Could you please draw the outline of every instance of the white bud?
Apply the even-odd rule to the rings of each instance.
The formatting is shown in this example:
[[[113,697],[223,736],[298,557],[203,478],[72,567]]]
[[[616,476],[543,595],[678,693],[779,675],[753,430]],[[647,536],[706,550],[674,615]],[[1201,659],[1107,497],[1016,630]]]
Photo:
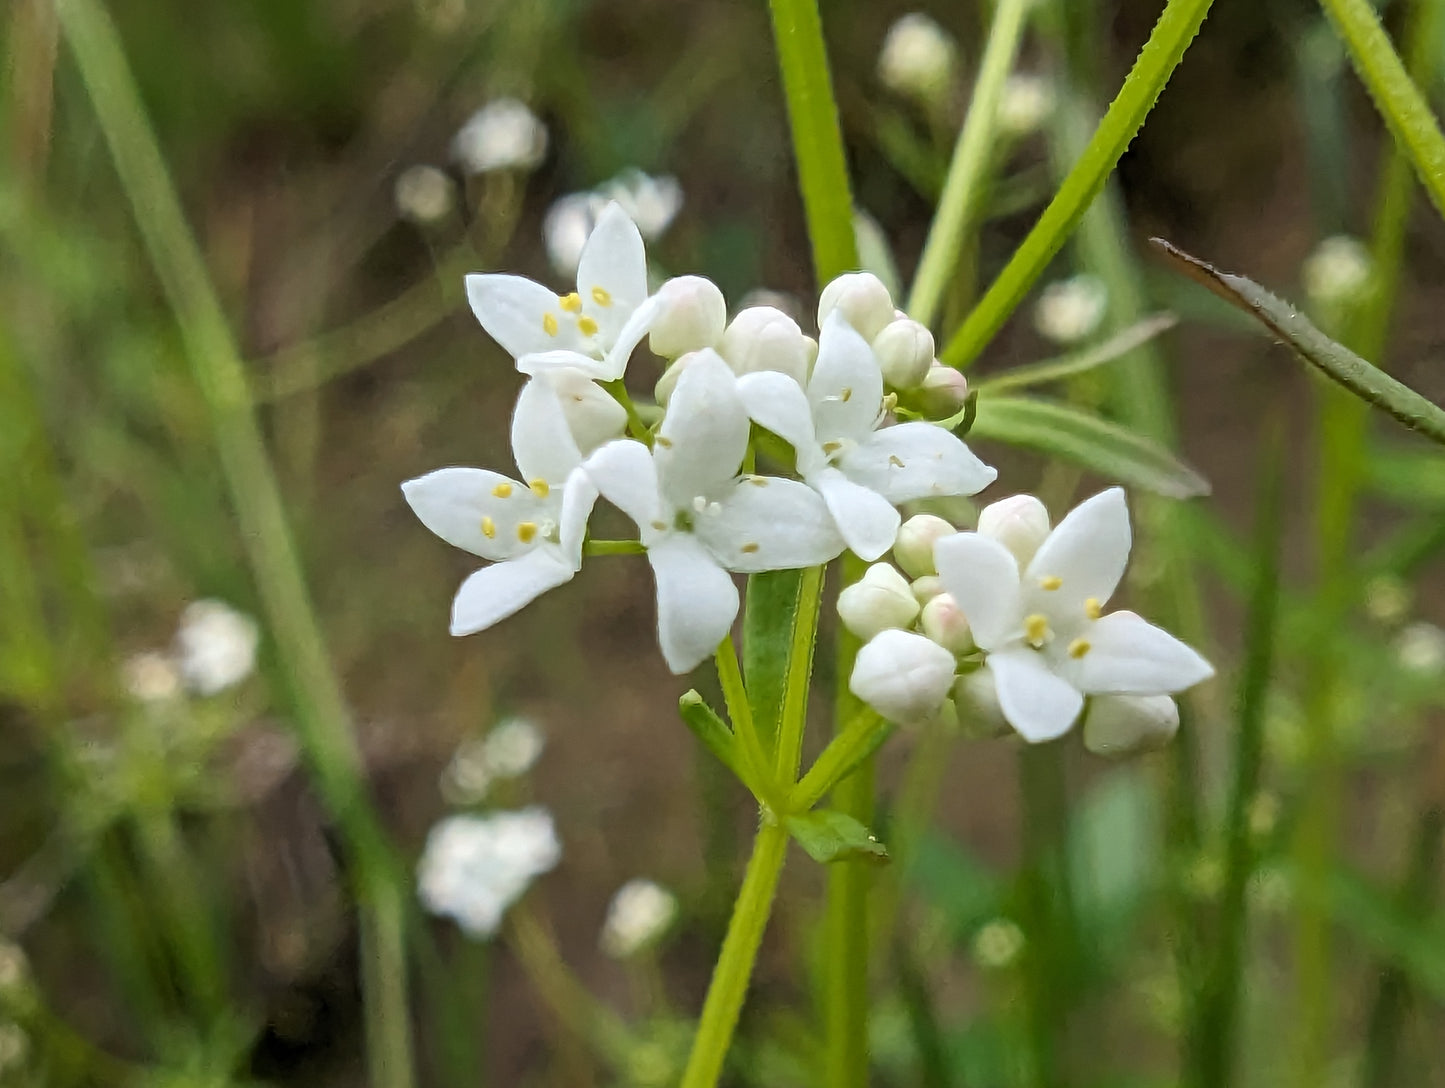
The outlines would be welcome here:
[[[683,372],[700,353],[690,352],[674,360],[664,371],[655,385],[654,398],[657,404],[665,408],[680,376]]]
[[[254,669],[261,630],[255,620],[218,600],[204,599],[188,605],[182,615],[175,641],[176,655],[181,680],[188,690],[203,696],[215,695],[243,681]]]
[[[929,600],[921,609],[920,626],[926,637],[955,654],[964,652],[974,644],[967,620],[952,596],[947,593],[940,593]]]
[[[1398,663],[1403,669],[1423,677],[1436,675],[1445,670],[1445,631],[1433,624],[1422,621],[1408,625],[1400,634],[1395,643],[1395,651]]]
[[[849,690],[889,720],[900,723],[920,721],[937,712],[943,704],[953,683],[955,664],[954,655],[923,636],[910,632],[892,629],[880,633],[860,649],[849,682]]]
[[[900,95],[914,98],[926,104],[935,104],[948,94],[953,78],[957,52],[953,41],[937,22],[922,13],[911,13],[900,18],[890,27],[881,49],[877,66],[878,78],[883,85]]]
[[[904,318],[892,320],[873,340],[872,346],[879,363],[886,384],[894,389],[905,390],[918,387],[927,375],[934,360],[935,343],[931,332],[919,322]]]
[[[919,385],[921,395],[918,400],[920,410],[927,416],[934,419],[941,419],[953,416],[962,409],[969,395],[967,379],[961,371],[945,364],[933,362]]]
[[[888,290],[876,275],[865,271],[840,275],[823,288],[820,298],[818,312],[818,327],[822,328],[828,315],[836,309],[863,338],[871,342],[894,319],[895,309]]]
[[[911,590],[915,599],[921,606],[926,605],[928,601],[945,591],[941,580],[937,575],[925,575],[914,580],[911,585]]]
[[[1050,285],[1044,289],[1034,309],[1034,322],[1036,330],[1045,338],[1060,344],[1071,344],[1087,338],[1098,329],[1106,313],[1108,302],[1108,291],[1103,281],[1092,275],[1082,274]]]
[[[1083,729],[1084,744],[1089,751],[1102,756],[1123,756],[1161,747],[1174,737],[1180,723],[1178,708],[1174,700],[1168,695],[1139,696],[1117,695],[1100,695],[1091,698]]]
[[[591,192],[567,194],[554,202],[548,210],[543,220],[543,238],[549,261],[559,275],[570,278],[576,275],[582,251],[605,204],[602,198]]]
[[[1005,81],[999,105],[998,122],[1001,131],[1015,138],[1027,136],[1039,128],[1053,112],[1056,104],[1056,94],[1052,82],[1044,77],[1026,73],[1014,73]]]
[[[546,380],[557,396],[570,433],[584,456],[604,443],[621,436],[626,426],[626,410],[584,372],[568,368],[545,371],[534,380]]]
[[[660,309],[650,331],[649,346],[654,353],[664,358],[674,359],[688,352],[715,347],[723,335],[727,319],[726,302],[720,289],[708,279],[690,275],[670,279],[660,287],[656,295]]]
[[[511,169],[529,171],[541,164],[547,150],[548,136],[546,128],[525,104],[514,98],[500,98],[489,103],[473,115],[456,134],[451,145],[452,158],[469,174],[479,174],[491,171]]]
[[[435,224],[450,214],[455,203],[455,188],[451,178],[443,171],[431,165],[414,165],[403,171],[397,178],[394,188],[394,198],[398,213],[404,218],[419,225]]]
[[[545,747],[545,736],[537,725],[525,718],[513,717],[504,720],[488,732],[482,742],[482,757],[492,774],[501,778],[518,778],[531,770]]]
[[[965,736],[976,740],[1007,735],[1013,730],[1002,713],[993,675],[989,668],[985,667],[959,676],[952,689],[960,732]]]
[[[837,611],[845,626],[860,639],[868,640],[887,628],[907,628],[919,614],[920,607],[912,592],[910,585],[896,569],[887,563],[878,563],[869,567],[861,579],[840,592],[837,602]]]
[[[1049,516],[1042,502],[1032,495],[1022,494],[1003,499],[986,506],[979,514],[978,531],[1004,545],[1017,559],[1020,569],[1025,568],[1051,530]]]
[[[660,237],[680,211],[683,201],[683,193],[677,178],[670,176],[652,176],[635,168],[630,168],[597,188],[596,193],[606,201],[616,201],[634,222],[644,239],[651,240]]]
[[[677,915],[678,901],[671,892],[651,880],[635,879],[627,882],[615,894],[610,902],[598,944],[607,955],[620,959],[627,958],[654,943],[663,935]]]
[[[122,683],[128,693],[138,701],[147,703],[162,702],[176,697],[181,691],[181,677],[175,660],[168,654],[155,651],[146,651],[127,658],[122,665]]]
[[[958,531],[953,525],[941,517],[930,514],[918,514],[907,519],[900,527],[893,549],[893,557],[898,566],[911,577],[920,578],[937,573],[934,558],[934,544],[941,538],[952,535]]]
[[[980,927],[972,941],[972,952],[977,963],[986,969],[1001,970],[1010,967],[1016,962],[1026,946],[1026,936],[1017,924],[1005,918],[997,918]]]
[[[754,307],[740,311],[726,328],[716,349],[737,375],[763,371],[778,371],[789,375],[802,384],[806,382],[811,360],[816,353],[816,346],[804,335],[796,322],[781,311],[770,307]]]
[[[1307,296],[1317,307],[1334,307],[1359,301],[1369,285],[1373,267],[1369,250],[1359,239],[1345,235],[1336,235],[1323,240],[1305,260],[1302,270],[1302,278]]]

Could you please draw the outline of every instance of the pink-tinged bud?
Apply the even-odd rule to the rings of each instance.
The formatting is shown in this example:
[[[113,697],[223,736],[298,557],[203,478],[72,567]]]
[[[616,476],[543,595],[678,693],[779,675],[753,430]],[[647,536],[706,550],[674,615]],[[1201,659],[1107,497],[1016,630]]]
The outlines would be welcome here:
[[[866,641],[886,629],[908,627],[919,614],[920,608],[912,593],[910,585],[895,568],[885,563],[871,565],[861,579],[840,592],[837,602],[837,611],[844,624],[854,635]]]
[[[954,416],[962,409],[969,395],[967,379],[962,372],[950,366],[935,362],[930,367],[919,385],[920,393],[917,399],[921,411],[930,418],[942,419]]]
[[[955,654],[963,653],[972,647],[973,641],[967,620],[952,596],[942,592],[928,601],[921,610],[920,625],[924,635],[942,647]]]
[[[1042,502],[1034,496],[1025,494],[1012,496],[986,506],[979,514],[978,531],[1002,544],[1015,556],[1021,570],[1026,567],[1050,531],[1049,515]]]
[[[937,573],[934,561],[934,546],[937,540],[955,533],[957,529],[943,518],[929,514],[920,514],[909,518],[901,524],[893,549],[893,559],[905,573],[914,578],[920,578]]]
[[[891,320],[871,342],[886,384],[895,390],[909,390],[919,387],[929,372],[934,360],[935,344],[931,331],[918,322],[906,318]]]
[[[659,300],[660,311],[650,330],[649,346],[654,353],[664,358],[675,359],[689,352],[716,346],[723,335],[726,324],[726,302],[720,289],[708,279],[697,276],[682,276],[665,282],[655,296]]]
[[[810,365],[816,354],[816,344],[803,334],[796,322],[781,311],[771,307],[761,306],[743,310],[736,315],[723,334],[717,350],[737,375],[763,371],[777,371],[791,376],[801,384],[806,383]]]
[[[822,329],[828,316],[836,309],[844,318],[865,340],[872,341],[894,320],[895,309],[888,290],[877,276],[867,272],[842,274],[824,287],[820,297],[818,313],[818,326]]]
[[[899,723],[909,723],[927,719],[941,708],[953,683],[955,664],[953,655],[924,636],[891,628],[880,633],[860,649],[849,682],[850,691],[887,719]]]
[[[1091,697],[1083,728],[1083,738],[1087,750],[1102,756],[1119,757],[1160,748],[1169,742],[1177,732],[1180,722],[1177,704],[1169,695],[1141,696],[1115,696],[1104,695]]]

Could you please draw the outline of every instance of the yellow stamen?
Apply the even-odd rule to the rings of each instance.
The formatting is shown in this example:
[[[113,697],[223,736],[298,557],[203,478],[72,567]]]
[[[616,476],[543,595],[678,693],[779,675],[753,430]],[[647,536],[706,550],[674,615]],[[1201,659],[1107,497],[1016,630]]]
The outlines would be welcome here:
[[[655,443],[659,446],[665,449],[670,449],[673,445],[672,441],[666,437],[658,434],[655,438]]]
[[[741,546],[740,550],[746,554],[753,554],[758,552],[760,548],[759,544],[755,542],[750,542]]]
[[[830,455],[836,452],[842,448],[842,443],[837,441],[827,441],[822,444],[822,449],[824,453]]]
[[[517,535],[519,540],[523,543],[530,543],[536,536],[538,529],[536,522],[520,522],[517,527]]]
[[[901,469],[905,467],[904,462],[896,455],[890,455],[889,459],[890,465]]]
[[[768,483],[766,476],[756,475],[749,475],[746,480],[751,484],[758,487],[766,487]]]
[[[543,479],[537,478],[530,481],[528,486],[533,493],[539,498],[547,498],[550,491],[549,484]]]
[[[1038,613],[1027,616],[1024,622],[1025,639],[1036,648],[1040,648],[1050,635],[1047,617]]]
[[[577,325],[580,332],[585,336],[595,336],[599,329],[597,322],[590,317],[586,316],[578,317]]]
[[[840,400],[844,403],[850,402],[854,390],[850,387],[844,387],[841,392]]]
[[[581,313],[583,306],[582,301],[578,293],[574,292],[559,297],[559,305],[564,311],[575,314]]]
[[[1079,659],[1085,656],[1091,650],[1091,645],[1086,639],[1078,638],[1071,642],[1068,648],[1068,653],[1071,658]]]
[[[609,292],[602,287],[598,286],[591,287],[591,296],[596,304],[602,307],[608,307],[612,305],[612,298]]]
[[[489,516],[483,516],[481,520],[481,530],[484,536],[488,539],[494,539],[496,535],[496,529],[494,520]]]
[[[1084,605],[1084,609],[1087,616],[1093,620],[1098,620],[1102,612],[1101,603],[1098,598],[1090,597],[1085,600]]]
[[[512,484],[508,482],[503,482],[498,484],[493,488],[492,493],[495,497],[502,498],[507,498],[512,494],[513,488]]]
[[[1063,583],[1061,577],[1051,575],[1041,578],[1039,583],[1041,588],[1046,591],[1054,591],[1059,589]]]
[[[667,528],[667,524],[660,520],[653,520],[651,523],[652,528],[658,531],[665,531]]]
[[[559,329],[558,321],[555,315],[549,312],[544,314],[542,320],[543,329],[548,336],[557,336]]]

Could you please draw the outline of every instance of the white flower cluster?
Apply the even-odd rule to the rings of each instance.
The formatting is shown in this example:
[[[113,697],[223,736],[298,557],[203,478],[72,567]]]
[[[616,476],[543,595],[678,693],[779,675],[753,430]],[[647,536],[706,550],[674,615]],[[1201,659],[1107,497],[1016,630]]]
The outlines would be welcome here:
[[[431,829],[418,869],[418,891],[424,907],[434,914],[452,917],[468,935],[479,938],[491,937],[499,927],[506,910],[519,899],[535,879],[555,867],[562,854],[551,813],[538,805],[517,811],[503,811],[484,816],[458,815],[445,818]]]
[[[650,291],[642,235],[621,207],[613,203],[601,215],[578,261],[576,290],[561,295],[522,277],[498,274],[468,276],[466,293],[478,320],[528,377],[514,411],[511,438],[520,479],[478,468],[445,468],[403,484],[406,500],[432,532],[491,563],[465,580],[453,604],[452,631],[459,636],[489,627],[580,570],[588,520],[599,496],[633,519],[656,579],[660,643],[669,668],[681,674],[707,659],[731,628],[740,604],[732,574],[809,567],[829,561],[847,547],[871,562],[892,547],[900,522],[897,505],[930,497],[973,495],[996,477],[953,433],[923,420],[894,422],[896,394],[918,392],[937,369],[930,333],[898,312],[878,279],[863,272],[840,277],[822,292],[817,343],[781,311],[756,306],[728,319],[725,300],[715,284],[696,276],[677,277]],[[669,366],[660,385],[663,418],[650,427],[629,418],[620,386],[633,352],[644,340]],[[753,472],[755,424],[788,445],[795,477]]]
[[[582,251],[600,216],[610,203],[616,202],[633,221],[646,241],[655,241],[663,235],[682,207],[683,191],[677,179],[669,175],[654,176],[631,167],[593,190],[570,193],[556,200],[547,212],[543,225],[544,242],[550,263],[559,275],[576,275]]]
[[[1111,488],[1082,503],[1053,528],[1042,502],[1026,494],[999,501],[981,510],[977,532],[960,532],[941,518],[921,514],[902,525],[892,552],[899,569],[880,563],[838,597],[842,621],[866,643],[859,652],[849,688],[886,718],[901,722],[920,721],[940,712],[951,697],[999,715],[1028,742],[1049,741],[1067,732],[1085,711],[1085,745],[1100,754],[1123,754],[1167,741],[1178,727],[1178,710],[1171,696],[1211,676],[1213,669],[1198,653],[1130,611],[1103,612],[1124,573],[1131,544],[1129,516],[1122,489]]]
[[[240,683],[254,671],[261,631],[254,619],[219,600],[204,599],[190,603],[182,613],[172,648],[162,651],[147,651],[128,658],[122,668],[122,680],[128,692],[140,702],[161,702],[185,692],[204,697],[216,695]]]

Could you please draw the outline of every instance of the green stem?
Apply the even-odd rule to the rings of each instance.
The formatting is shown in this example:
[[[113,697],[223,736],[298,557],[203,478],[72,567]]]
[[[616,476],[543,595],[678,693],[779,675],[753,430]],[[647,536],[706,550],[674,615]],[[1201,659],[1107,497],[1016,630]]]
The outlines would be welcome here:
[[[601,382],[601,386],[625,409],[628,423],[628,430],[632,437],[650,447],[653,443],[653,436],[645,421],[636,408],[622,379],[617,379],[613,381]]]
[[[1000,0],[995,10],[967,114],[957,140],[945,184],[920,259],[905,309],[914,320],[930,326],[936,317],[961,248],[970,216],[976,208],[978,191],[992,162],[1001,93],[1015,60],[1032,0]]]
[[[713,1088],[719,1080],[766,926],[786,854],[789,834],[779,825],[768,821],[759,829],[708,992],[691,1052],[680,1088]]]
[[[787,102],[795,155],[813,255],[815,276],[820,285],[859,265],[853,226],[851,191],[818,8],[815,0],[770,0],[774,36]]]
[[[734,734],[740,741],[743,757],[762,795],[757,798],[760,803],[776,810],[779,802],[779,787],[758,736],[732,637],[728,635],[719,646],[715,656],[718,677]]]
[[[56,10],[152,263],[175,314],[193,377],[206,403],[215,442],[266,616],[290,684],[298,731],[317,778],[319,791],[346,833],[358,875],[364,908],[384,914],[366,929],[380,942],[379,928],[393,923],[395,913],[385,910],[391,876],[386,844],[365,802],[360,759],[350,719],[309,595],[291,537],[283,504],[252,407],[243,365],[198,247],[184,219],[180,203],[125,58],[114,22],[94,0],[58,0]],[[368,1043],[385,1051],[391,1077],[376,1088],[411,1088],[410,1025],[403,1021]],[[383,1009],[405,1008],[405,971],[395,970],[374,979],[383,992],[367,995]],[[387,944],[399,943],[395,935],[386,935]]]
[[[1101,189],[1145,119],[1209,11],[1212,0],[1169,0],[1149,39],[1089,143],[1036,224],[989,290],[949,341],[940,358],[947,363],[962,368],[977,358],[1061,247]]]
[[[646,549],[640,541],[622,540],[588,540],[584,546],[584,554],[588,556],[623,555],[645,554]]]

